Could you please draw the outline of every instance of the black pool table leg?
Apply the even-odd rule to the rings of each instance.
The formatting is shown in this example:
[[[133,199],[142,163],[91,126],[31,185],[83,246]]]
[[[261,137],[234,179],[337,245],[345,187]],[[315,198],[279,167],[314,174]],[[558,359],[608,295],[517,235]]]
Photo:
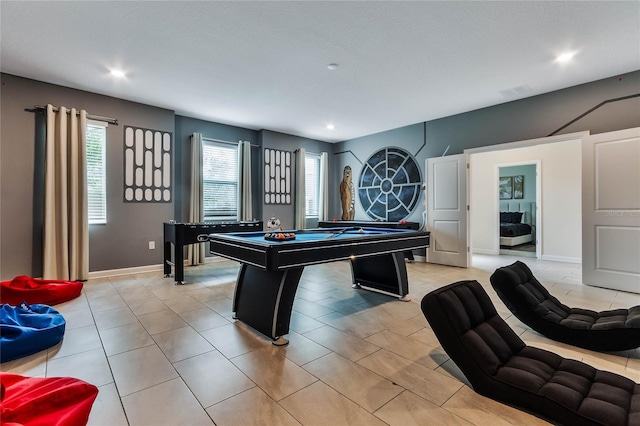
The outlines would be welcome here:
[[[288,344],[288,340],[283,336],[289,333],[289,328],[293,303],[298,284],[303,271],[304,267],[299,267],[278,271],[268,271],[243,263],[239,272],[234,297],[233,305],[234,319],[240,320],[271,339],[274,345],[281,346]]]
[[[404,258],[410,263],[415,263],[415,259],[412,251],[410,250],[404,252]]]
[[[289,340],[283,336],[279,336],[274,340],[272,342],[273,345],[278,346],[284,346],[289,344]]]
[[[351,259],[353,284],[353,288],[361,288],[372,289],[395,295],[402,301],[410,301],[408,286],[408,279],[406,267],[404,259],[404,253],[400,252],[396,252],[375,256]]]

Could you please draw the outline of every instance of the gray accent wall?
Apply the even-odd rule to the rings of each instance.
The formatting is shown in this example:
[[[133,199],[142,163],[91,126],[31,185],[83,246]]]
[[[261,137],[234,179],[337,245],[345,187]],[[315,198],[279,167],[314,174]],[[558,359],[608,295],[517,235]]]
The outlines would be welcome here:
[[[604,101],[640,93],[640,71],[634,72],[540,95],[427,122],[427,141],[433,155],[440,155],[450,145],[449,154],[461,154],[465,149],[550,136],[553,132]],[[593,134],[640,126],[640,96],[632,99],[609,103],[579,120],[556,134],[565,134],[588,130]]]
[[[335,165],[334,181],[335,195],[333,203],[337,208],[329,214],[339,219],[342,213],[339,195],[339,187],[345,166],[350,166],[352,170],[352,182],[356,191],[355,204],[355,220],[371,220],[366,214],[360,203],[358,195],[358,182],[365,163],[374,152],[386,147],[399,147],[409,152],[415,159],[421,169],[422,177],[424,181],[424,163],[429,147],[425,144],[424,122],[413,125],[403,127],[337,144],[334,155]],[[414,212],[405,219],[409,221],[423,223],[422,213],[424,210],[422,206],[424,199],[424,193],[422,193]]]
[[[630,73],[580,85],[536,96],[399,128],[338,143],[335,148],[335,170],[341,171],[344,166],[349,165],[353,168],[354,186],[362,166],[358,160],[364,162],[373,153],[384,146],[398,146],[414,154],[423,172],[426,158],[462,153],[466,149],[545,137],[602,102],[640,93],[640,70]],[[564,134],[588,130],[593,134],[640,126],[640,96],[630,99],[608,103],[557,133]],[[421,222],[424,209],[422,202],[408,220]],[[362,209],[356,199],[356,219],[367,219]],[[336,208],[330,213],[336,216],[341,214],[339,201],[333,204]],[[335,183],[340,184],[341,173]]]
[[[339,187],[344,166],[349,165],[353,168],[353,180],[356,185],[364,162],[377,150],[387,147],[400,147],[412,154],[421,168],[424,180],[424,165],[426,158],[461,153],[464,149],[548,136],[560,127],[604,101],[640,93],[640,70],[550,93],[399,128],[334,144],[266,130],[257,131],[175,115],[174,111],[6,74],[2,74],[0,153],[0,279],[6,280],[18,275],[42,276],[42,244],[45,114],[28,112],[24,109],[47,104],[85,109],[91,114],[118,118],[120,126],[109,125],[107,132],[107,225],[90,225],[90,272],[162,264],[162,222],[172,219],[184,221],[188,218],[188,209],[190,133],[199,132],[206,137],[232,141],[247,140],[255,144],[254,210],[256,218],[264,220],[277,215],[285,228],[293,227],[293,205],[265,205],[262,196],[263,148],[292,151],[303,147],[309,152],[329,152],[329,218],[339,218],[341,214]],[[123,198],[123,125],[171,132],[173,136],[173,203],[124,203]],[[559,132],[568,133],[584,130],[599,133],[640,126],[640,98],[635,98],[607,104]],[[424,193],[418,207],[407,219],[422,223]],[[362,210],[356,196],[356,219],[367,219]],[[154,241],[157,249],[149,250],[149,241]]]
[[[179,222],[187,222],[189,218],[189,197],[191,181],[191,134],[200,133],[204,138],[208,138],[231,142],[248,141],[253,145],[251,150],[252,158],[252,190],[253,210],[255,218],[261,218],[261,205],[258,201],[261,195],[258,179],[260,175],[260,159],[261,151],[259,144],[258,131],[188,117],[176,115],[175,120],[175,130],[176,134],[175,143],[175,185],[178,189],[175,199],[175,207],[174,219]]]
[[[280,215],[286,223],[293,224],[293,204],[280,211],[263,213],[262,170],[263,141],[272,148],[294,151],[302,146],[311,152],[333,152],[333,144],[270,131],[259,131],[176,115],[174,111],[1,73],[2,87],[1,108],[0,163],[0,280],[7,280],[19,275],[42,276],[42,231],[44,212],[44,170],[45,114],[28,112],[24,109],[47,104],[85,109],[90,114],[117,118],[120,125],[109,125],[107,131],[107,225],[90,225],[89,248],[89,271],[96,272],[146,266],[161,265],[163,260],[163,222],[170,220],[187,221],[189,216],[190,162],[190,134],[200,132],[204,137],[230,141],[246,140],[253,144],[253,206],[255,219],[264,219],[264,215]],[[123,195],[124,125],[172,132],[172,203],[125,203]],[[149,250],[149,241],[155,241],[155,250]]]
[[[38,277],[42,275],[42,244],[44,161],[44,113],[28,112],[24,109],[47,104],[84,109],[90,114],[118,118],[120,125],[109,125],[107,131],[107,225],[90,225],[89,271],[109,270],[162,263],[162,222],[173,218],[174,203],[124,203],[123,198],[123,125],[127,125],[170,132],[175,136],[173,111],[9,75],[1,74],[2,90],[1,108],[2,120],[0,155],[0,200],[0,279],[10,279],[17,275],[27,275]],[[155,241],[156,250],[149,250],[149,241]]]
[[[292,172],[293,183],[295,186],[295,151],[300,148],[304,148],[309,153],[316,153],[327,152],[329,155],[329,177],[333,176],[335,173],[331,159],[335,145],[330,143],[267,130],[259,130],[259,144],[261,145],[260,168],[262,174],[265,166],[263,164],[264,149],[268,148],[286,151],[290,151],[293,157]],[[259,203],[262,207],[262,220],[266,223],[269,218],[276,217],[280,219],[282,228],[287,229],[294,229],[294,203],[286,205],[265,204],[262,196],[263,192],[263,177],[260,175],[260,194]],[[316,227],[317,223],[309,221],[306,227]],[[332,202],[330,198],[330,212],[332,209]]]

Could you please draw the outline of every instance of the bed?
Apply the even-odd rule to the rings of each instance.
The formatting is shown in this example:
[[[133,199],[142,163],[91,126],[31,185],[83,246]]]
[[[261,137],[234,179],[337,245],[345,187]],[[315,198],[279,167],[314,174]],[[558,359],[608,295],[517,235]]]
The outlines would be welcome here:
[[[534,231],[536,207],[534,202],[501,201],[500,204],[500,246],[512,247],[534,241]]]

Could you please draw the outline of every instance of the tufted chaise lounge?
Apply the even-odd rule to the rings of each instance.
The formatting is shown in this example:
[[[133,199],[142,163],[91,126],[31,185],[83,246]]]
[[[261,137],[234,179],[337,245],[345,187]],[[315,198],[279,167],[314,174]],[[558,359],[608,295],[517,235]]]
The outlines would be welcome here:
[[[563,304],[548,292],[534,276],[528,266],[522,262],[517,261],[511,265],[497,269],[490,278],[491,284],[500,298],[519,320],[541,334],[551,339],[589,349],[601,351],[616,351],[632,349],[640,346],[640,305],[627,309],[618,309],[598,312],[579,308],[571,308]]]
[[[495,400],[521,408],[553,422],[568,425],[606,425],[623,426],[640,424],[640,385],[620,375],[599,370],[579,361],[566,359],[554,353],[526,345],[513,331],[498,314],[487,294],[477,281],[461,281],[438,289],[426,295],[422,300],[421,308],[443,348],[465,375],[476,392]]]

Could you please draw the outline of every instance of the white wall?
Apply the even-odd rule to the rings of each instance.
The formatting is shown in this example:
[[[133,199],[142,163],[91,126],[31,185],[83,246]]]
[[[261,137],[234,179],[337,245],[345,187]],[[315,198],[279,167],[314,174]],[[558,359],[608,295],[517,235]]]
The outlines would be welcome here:
[[[495,254],[499,253],[498,168],[508,164],[539,160],[541,164],[541,201],[538,212],[541,222],[541,258],[545,260],[554,260],[580,263],[582,258],[581,251],[582,238],[581,231],[581,139],[543,144],[528,147],[496,151],[476,153],[470,155],[470,207],[471,245],[473,253]]]

